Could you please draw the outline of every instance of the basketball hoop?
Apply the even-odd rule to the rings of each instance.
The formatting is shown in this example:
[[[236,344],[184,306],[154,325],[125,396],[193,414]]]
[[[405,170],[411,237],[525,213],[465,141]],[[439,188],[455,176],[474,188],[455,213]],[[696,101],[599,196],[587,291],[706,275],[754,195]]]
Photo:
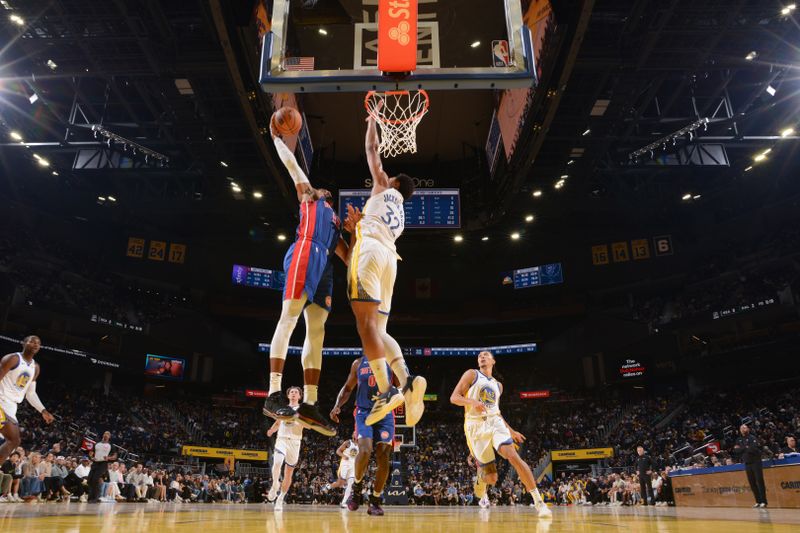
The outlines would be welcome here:
[[[389,91],[383,92],[369,91],[365,98],[365,107],[367,111],[378,123],[380,130],[380,141],[379,150],[384,157],[393,157],[403,153],[416,153],[417,149],[416,140],[416,128],[429,109],[429,98],[425,89],[416,91]]]

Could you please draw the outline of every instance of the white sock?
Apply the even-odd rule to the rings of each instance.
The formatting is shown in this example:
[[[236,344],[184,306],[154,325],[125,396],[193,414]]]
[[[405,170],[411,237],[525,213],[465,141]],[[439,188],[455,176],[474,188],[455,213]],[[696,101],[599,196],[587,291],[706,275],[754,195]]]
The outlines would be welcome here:
[[[401,389],[406,385],[409,375],[408,369],[402,356],[393,359],[390,364],[392,370],[395,376],[397,376]]]
[[[535,504],[537,507],[544,504],[544,502],[538,488],[534,487],[533,489],[529,491],[533,499]]]
[[[280,392],[282,385],[282,373],[276,372],[270,372],[270,383],[269,390],[268,394],[270,395],[276,392]]]
[[[387,367],[387,362],[385,356],[368,362],[376,381],[379,391],[382,393],[386,392],[390,386],[389,375]]]
[[[316,404],[317,400],[318,390],[318,385],[304,385],[303,389],[304,391],[303,395],[304,403],[312,405]]]
[[[393,372],[398,379],[401,388],[405,387],[409,374],[407,366],[406,366],[401,348],[397,342],[387,331],[388,319],[388,315],[379,314],[378,321],[381,338],[383,342],[386,353],[390,362],[390,366]]]

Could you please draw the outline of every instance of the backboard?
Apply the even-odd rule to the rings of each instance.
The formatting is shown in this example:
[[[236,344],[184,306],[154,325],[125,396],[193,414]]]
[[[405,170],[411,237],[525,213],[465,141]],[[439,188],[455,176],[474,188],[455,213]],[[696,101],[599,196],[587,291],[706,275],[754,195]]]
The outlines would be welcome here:
[[[425,89],[504,89],[533,87],[536,77],[531,31],[523,21],[521,0],[321,0],[308,9],[302,3],[289,0],[273,0],[268,30],[263,40],[259,81],[266,92],[277,93],[383,91]],[[388,75],[378,69],[378,13],[381,2],[399,10],[417,3],[416,68],[402,76]]]

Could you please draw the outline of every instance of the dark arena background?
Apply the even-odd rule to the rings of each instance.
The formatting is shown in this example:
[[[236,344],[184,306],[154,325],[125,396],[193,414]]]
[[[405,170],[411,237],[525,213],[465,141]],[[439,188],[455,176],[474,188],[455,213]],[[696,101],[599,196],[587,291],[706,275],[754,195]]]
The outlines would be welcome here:
[[[789,532],[800,528],[800,159],[800,10],[789,0],[0,0],[0,354],[8,354],[0,366],[0,529],[7,531],[283,531]],[[417,149],[381,160],[387,175],[409,174],[417,190],[406,202],[388,325],[412,375],[425,376],[424,415],[414,427],[409,388],[394,413],[394,435],[359,423],[351,457],[345,449],[354,432],[354,390],[327,436],[314,430],[301,410],[314,408],[326,421],[374,322],[357,322],[353,309],[375,310],[389,301],[366,286],[367,250],[388,246],[349,226],[347,205],[363,207],[373,185],[382,185],[366,124],[365,93],[376,90],[381,140],[416,120],[416,132],[396,132]],[[331,312],[326,322],[316,409],[309,402],[279,423],[261,412],[271,388],[285,392],[309,378],[305,317],[298,319],[279,384],[269,365],[274,333],[285,327],[284,285],[309,289],[316,259],[332,266]],[[350,245],[350,271],[308,228],[312,217],[334,216],[311,187],[329,189],[337,227]],[[280,107],[295,107],[303,118],[300,133],[272,142],[269,117]],[[397,90],[428,100],[428,109],[410,107],[402,118],[385,117]],[[464,429],[499,419],[482,452]],[[294,471],[283,431],[305,426]],[[377,395],[382,386],[365,360],[358,373]],[[372,215],[367,222],[394,233],[399,219]],[[307,174],[311,192],[298,201],[296,173]],[[381,69],[388,59],[409,60],[411,68]],[[375,482],[388,455],[388,478],[382,492]],[[386,26],[401,11],[412,22]],[[480,411],[465,423],[463,406]],[[288,490],[275,475],[293,476]]]

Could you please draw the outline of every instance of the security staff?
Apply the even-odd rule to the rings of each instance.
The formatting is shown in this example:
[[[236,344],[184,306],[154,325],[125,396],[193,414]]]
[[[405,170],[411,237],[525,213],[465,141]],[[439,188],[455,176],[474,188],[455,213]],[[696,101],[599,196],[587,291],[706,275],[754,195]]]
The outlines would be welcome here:
[[[739,456],[740,460],[745,464],[745,469],[750,487],[754,495],[756,503],[754,507],[767,507],[766,492],[761,457],[761,446],[759,440],[754,436],[750,434],[750,428],[745,424],[740,425],[740,434],[735,443],[734,450],[734,454]]]
[[[644,446],[640,445],[636,447],[638,457],[636,466],[640,485],[640,492],[642,499],[644,505],[655,505],[655,500],[652,487],[652,478],[653,462],[649,455],[645,455]]]

